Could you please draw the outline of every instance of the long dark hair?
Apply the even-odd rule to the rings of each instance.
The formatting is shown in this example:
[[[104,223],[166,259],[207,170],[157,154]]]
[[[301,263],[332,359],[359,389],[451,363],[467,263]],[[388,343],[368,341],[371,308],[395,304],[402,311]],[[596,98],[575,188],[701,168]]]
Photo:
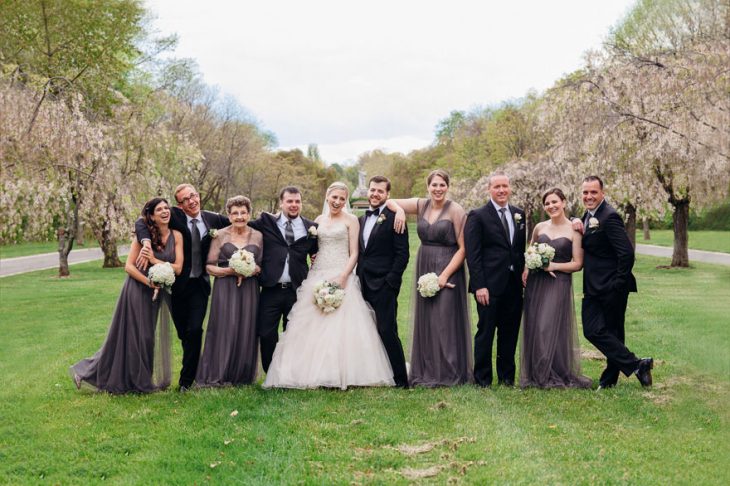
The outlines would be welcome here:
[[[164,248],[161,235],[160,230],[152,219],[156,206],[163,202],[169,205],[168,201],[163,198],[156,197],[146,202],[142,210],[142,216],[150,234],[151,238],[151,244],[153,249],[161,252]]]

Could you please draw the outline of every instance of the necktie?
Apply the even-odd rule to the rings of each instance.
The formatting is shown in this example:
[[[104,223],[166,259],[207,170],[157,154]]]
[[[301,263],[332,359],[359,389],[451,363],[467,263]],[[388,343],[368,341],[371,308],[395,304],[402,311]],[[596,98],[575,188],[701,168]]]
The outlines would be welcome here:
[[[191,268],[190,277],[195,278],[199,277],[201,273],[201,268],[202,264],[201,259],[201,236],[197,224],[199,220],[194,218],[190,220],[192,224],[191,231]]]
[[[502,208],[498,211],[500,211],[501,215],[500,217],[503,228],[507,237],[508,241],[511,241],[510,234],[509,226],[506,217],[506,208]]]
[[[294,243],[295,239],[291,220],[287,219],[285,223],[285,239],[288,245],[290,246]]]

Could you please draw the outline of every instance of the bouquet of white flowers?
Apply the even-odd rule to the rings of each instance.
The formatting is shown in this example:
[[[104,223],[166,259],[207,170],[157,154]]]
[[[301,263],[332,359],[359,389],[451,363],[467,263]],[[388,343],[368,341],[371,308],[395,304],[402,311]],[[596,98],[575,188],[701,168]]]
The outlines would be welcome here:
[[[173,285],[175,281],[175,273],[173,268],[169,262],[164,262],[162,263],[154,264],[149,268],[148,275],[148,281],[152,284],[156,285],[158,288],[154,289],[152,301],[156,301],[160,287],[171,294]]]
[[[437,273],[431,272],[423,275],[418,279],[417,284],[417,289],[422,297],[427,298],[435,296],[440,290],[438,282],[438,278]]]
[[[239,275],[245,277],[249,277],[254,274],[256,267],[255,257],[252,253],[244,249],[240,249],[232,255],[228,262],[230,267]],[[238,278],[237,285],[240,286],[242,279]]]
[[[525,254],[525,263],[528,269],[534,271],[540,270],[548,266],[555,256],[555,249],[551,246],[545,243],[536,243],[536,242],[529,245]]]
[[[337,309],[341,304],[345,295],[345,290],[343,289],[337,284],[327,281],[322,281],[315,286],[314,291],[314,302],[321,311],[326,314],[330,313]]]

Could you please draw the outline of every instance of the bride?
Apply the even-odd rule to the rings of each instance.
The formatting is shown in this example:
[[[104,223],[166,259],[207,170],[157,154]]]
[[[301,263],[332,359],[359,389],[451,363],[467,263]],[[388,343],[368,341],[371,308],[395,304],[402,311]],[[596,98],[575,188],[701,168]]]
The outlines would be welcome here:
[[[374,313],[362,297],[358,281],[353,271],[358,258],[359,220],[346,209],[350,191],[344,183],[335,182],[327,189],[324,212],[316,220],[319,251],[307,277],[298,290],[297,300],[290,312],[287,327],[276,347],[263,388],[307,388],[328,387],[345,389],[349,386],[365,386],[394,385],[393,374],[385,349],[377,332]],[[326,315],[314,303],[314,287],[324,280],[339,284],[346,292],[340,308]]]

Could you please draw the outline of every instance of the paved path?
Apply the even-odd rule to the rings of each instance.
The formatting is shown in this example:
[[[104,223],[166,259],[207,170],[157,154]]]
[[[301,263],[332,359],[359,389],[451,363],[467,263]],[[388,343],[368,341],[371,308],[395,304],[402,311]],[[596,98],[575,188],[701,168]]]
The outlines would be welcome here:
[[[58,268],[59,264],[58,252],[12,258],[4,259],[0,260],[0,277],[4,277],[32,271],[54,268]],[[90,248],[88,249],[82,249],[72,250],[68,258],[70,264],[80,263],[102,259],[103,254],[100,248]],[[122,256],[128,254],[129,246],[119,246],[119,255]]]
[[[27,272],[58,267],[58,252],[42,254],[0,260],[0,278]],[[689,249],[689,256],[690,262],[700,262],[730,266],[730,254]],[[69,264],[86,262],[100,259],[104,256],[99,248],[83,249],[73,250],[69,256]],[[652,245],[637,244],[636,253],[653,256],[672,258],[672,248]],[[120,246],[119,251],[120,256],[128,254],[129,246]]]
[[[693,262],[699,262],[724,265],[730,265],[730,253],[725,253],[688,249],[690,264]],[[673,247],[666,247],[642,244],[636,244],[636,252],[640,254],[654,256],[672,258]]]

